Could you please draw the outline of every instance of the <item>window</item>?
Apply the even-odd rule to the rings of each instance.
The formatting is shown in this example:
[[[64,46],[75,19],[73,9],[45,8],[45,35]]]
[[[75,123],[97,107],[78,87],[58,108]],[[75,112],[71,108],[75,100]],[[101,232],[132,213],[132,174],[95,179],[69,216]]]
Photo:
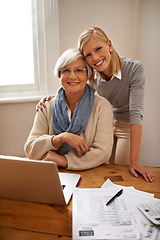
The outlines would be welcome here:
[[[58,19],[58,0],[9,0],[0,2],[0,27],[1,31],[0,56],[0,64],[1,68],[0,75],[0,99],[16,98],[37,97],[50,94],[55,95],[56,92],[60,84],[55,78],[53,74],[53,69],[56,61],[59,55]]]

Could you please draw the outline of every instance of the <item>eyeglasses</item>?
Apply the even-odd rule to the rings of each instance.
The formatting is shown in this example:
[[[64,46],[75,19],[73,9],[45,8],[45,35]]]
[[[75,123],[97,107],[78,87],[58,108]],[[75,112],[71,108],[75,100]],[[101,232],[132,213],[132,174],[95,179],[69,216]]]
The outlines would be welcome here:
[[[87,69],[79,67],[74,69],[66,68],[60,70],[60,71],[62,75],[66,76],[70,76],[70,75],[73,70],[75,75],[76,73],[76,76],[82,76],[85,72],[86,70],[87,72]]]

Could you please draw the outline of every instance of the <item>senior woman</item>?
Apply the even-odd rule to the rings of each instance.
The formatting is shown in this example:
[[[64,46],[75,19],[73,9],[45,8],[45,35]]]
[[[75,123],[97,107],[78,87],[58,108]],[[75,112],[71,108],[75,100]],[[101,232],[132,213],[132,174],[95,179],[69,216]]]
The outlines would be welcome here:
[[[113,115],[111,106],[108,100],[104,98],[94,94],[94,90],[86,83],[92,73],[91,69],[85,61],[81,52],[77,49],[69,49],[60,56],[55,66],[54,74],[61,79],[61,86],[56,95],[51,101],[46,102],[46,107],[43,111],[39,110],[36,114],[33,126],[24,147],[27,157],[31,159],[41,159],[45,161],[54,161],[59,166],[72,170],[82,170],[96,167],[104,163],[108,163],[111,154],[113,141]]]

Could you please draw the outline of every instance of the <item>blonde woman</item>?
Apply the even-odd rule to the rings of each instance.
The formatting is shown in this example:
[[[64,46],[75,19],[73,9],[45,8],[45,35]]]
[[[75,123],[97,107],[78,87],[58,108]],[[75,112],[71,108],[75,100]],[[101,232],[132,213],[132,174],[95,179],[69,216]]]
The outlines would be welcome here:
[[[91,86],[96,90],[99,95],[104,97],[111,102],[114,115],[113,128],[114,126],[114,144],[111,157],[110,162],[117,164],[124,164],[129,165],[129,170],[133,176],[138,177],[138,172],[142,175],[146,181],[154,182],[154,177],[151,171],[139,164],[139,157],[141,142],[142,131],[143,111],[144,88],[145,82],[143,67],[139,61],[132,59],[120,57],[113,47],[111,40],[110,40],[102,29],[96,27],[92,27],[83,32],[80,36],[78,42],[78,46],[84,57],[92,69],[93,71],[89,81]],[[51,98],[43,98],[37,107],[45,106],[45,101]]]

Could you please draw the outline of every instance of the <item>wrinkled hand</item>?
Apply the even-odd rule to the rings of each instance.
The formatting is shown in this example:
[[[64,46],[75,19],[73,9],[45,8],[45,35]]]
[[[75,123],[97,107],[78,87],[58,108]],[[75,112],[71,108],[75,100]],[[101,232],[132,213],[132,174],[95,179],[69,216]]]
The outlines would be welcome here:
[[[135,164],[131,164],[129,167],[129,170],[131,174],[135,177],[139,177],[138,176],[137,172],[141,174],[148,183],[149,181],[152,182],[154,181],[154,176],[152,172],[148,169],[144,167],[138,163],[133,163]]]
[[[51,161],[55,162],[57,166],[61,166],[65,168],[67,168],[68,165],[67,160],[65,156],[62,156],[53,151],[48,151],[47,153],[43,155],[42,160],[45,161]]]
[[[36,111],[38,111],[40,109],[41,110],[46,107],[45,103],[46,101],[50,101],[53,97],[54,96],[47,96],[49,97],[45,97],[40,100],[36,106]]]
[[[76,149],[78,156],[80,157],[89,150],[90,146],[86,139],[84,137],[76,135],[77,134],[74,134],[66,132],[62,134],[64,134],[64,136],[65,142]]]

